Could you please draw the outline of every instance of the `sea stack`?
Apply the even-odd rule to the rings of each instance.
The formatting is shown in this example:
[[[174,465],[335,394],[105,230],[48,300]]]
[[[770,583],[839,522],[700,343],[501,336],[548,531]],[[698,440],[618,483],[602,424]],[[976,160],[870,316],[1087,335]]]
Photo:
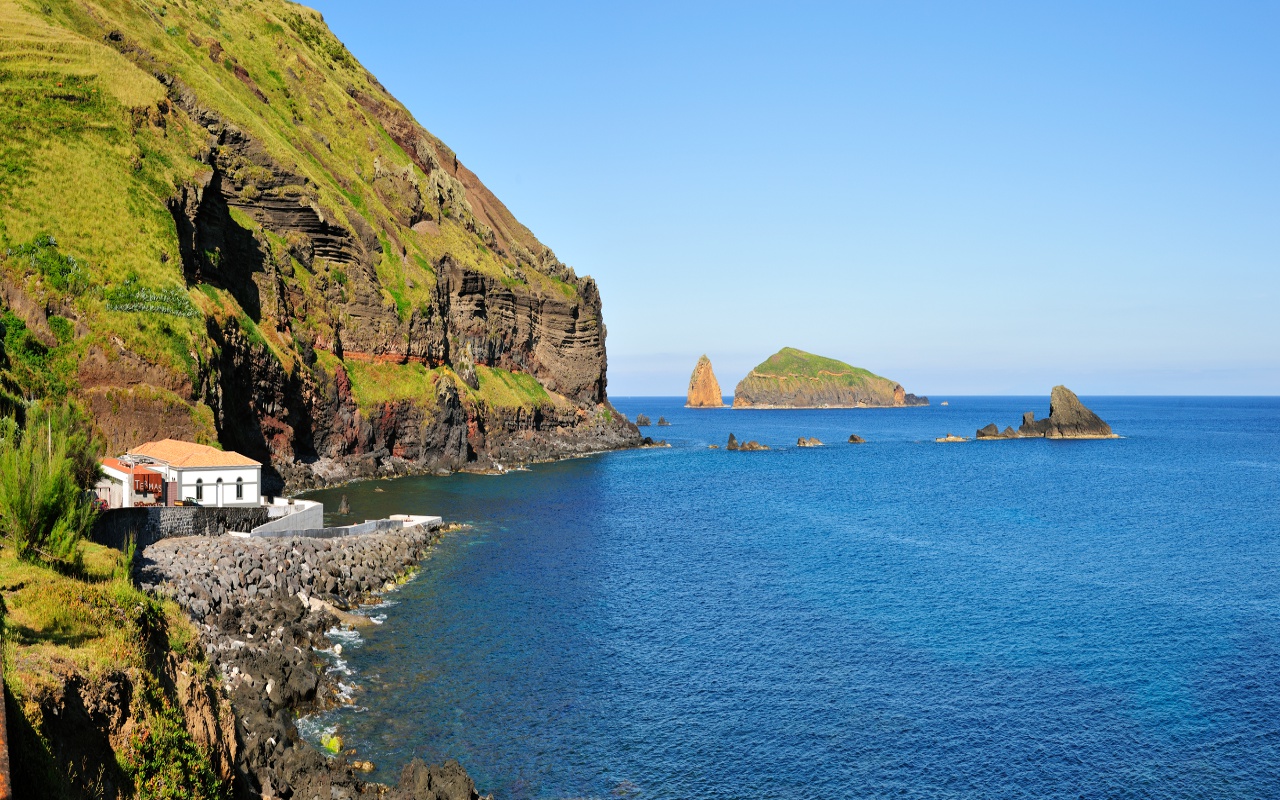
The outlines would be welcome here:
[[[704,354],[699,359],[692,373],[688,389],[686,406],[692,408],[720,408],[724,406],[723,398],[719,384],[715,376],[708,356]]]

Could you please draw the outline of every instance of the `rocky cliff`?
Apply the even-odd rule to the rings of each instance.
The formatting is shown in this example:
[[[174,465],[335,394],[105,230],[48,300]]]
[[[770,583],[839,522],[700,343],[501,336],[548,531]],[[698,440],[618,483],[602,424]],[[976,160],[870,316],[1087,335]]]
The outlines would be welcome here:
[[[0,57],[6,77],[0,97],[0,161],[0,294],[4,301],[0,405],[50,393],[75,395],[92,410],[113,452],[166,435],[222,444],[264,461],[275,491],[379,473],[471,468],[637,444],[640,435],[607,402],[605,328],[597,285],[558,261],[442,142],[419,125],[331,34],[317,12],[280,0],[238,5],[198,0],[165,6],[60,0],[35,5],[0,0]]]
[[[723,397],[720,386],[714,374],[709,358],[704,354],[699,359],[692,373],[688,389],[686,406],[692,408],[719,408],[724,406]]]
[[[1036,421],[1034,411],[1026,411],[1018,431],[1008,425],[1002,433],[993,422],[976,432],[977,439],[1045,438],[1058,439],[1085,439],[1118,438],[1109,425],[1083,404],[1076,394],[1061,384],[1051,390],[1049,418]]]
[[[733,404],[735,408],[809,408],[892,407],[928,405],[928,398],[907,393],[900,384],[861,368],[791,348],[783,348],[749,373],[736,387]]]

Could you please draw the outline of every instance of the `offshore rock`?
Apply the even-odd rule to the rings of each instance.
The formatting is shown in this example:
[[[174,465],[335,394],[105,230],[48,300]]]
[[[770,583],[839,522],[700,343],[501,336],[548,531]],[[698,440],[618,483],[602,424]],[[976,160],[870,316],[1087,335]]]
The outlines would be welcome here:
[[[815,437],[811,437],[807,438],[803,437],[799,437],[797,441],[797,447],[818,447],[823,446],[823,442]]]
[[[1118,438],[1109,425],[1084,405],[1075,394],[1064,386],[1058,385],[1051,390],[1049,418],[1037,421],[1033,411],[1027,411],[1017,432],[1010,426],[1000,433],[993,422],[978,430],[976,434],[978,439],[1046,438],[1057,439],[1089,439]]]
[[[726,450],[735,451],[739,450],[739,445],[738,441],[733,433],[729,433],[728,442],[726,446]]]
[[[928,398],[908,393],[900,384],[861,368],[792,348],[784,348],[751,371],[736,387],[733,404],[735,408],[851,408],[919,406],[928,405]]]
[[[638,414],[635,423],[637,427],[646,427],[651,424],[651,420],[647,415],[643,414]]]
[[[744,443],[739,446],[739,451],[762,451],[769,450],[769,447],[761,444],[755,440],[751,440]]]
[[[848,439],[848,443],[859,443],[857,444],[865,443],[866,440],[862,437],[856,434],[851,434]]]
[[[672,424],[664,418],[666,417],[660,416],[657,425],[660,426],[669,426]]]
[[[1019,432],[1024,436],[1043,436],[1047,438],[1118,438],[1109,425],[1083,404],[1076,394],[1061,384],[1052,388],[1050,402],[1050,416],[1045,420],[1036,421],[1033,412],[1027,412]]]
[[[699,359],[693,371],[688,388],[686,406],[692,408],[719,408],[724,406],[723,398],[720,386],[714,374],[709,358],[704,354]]]

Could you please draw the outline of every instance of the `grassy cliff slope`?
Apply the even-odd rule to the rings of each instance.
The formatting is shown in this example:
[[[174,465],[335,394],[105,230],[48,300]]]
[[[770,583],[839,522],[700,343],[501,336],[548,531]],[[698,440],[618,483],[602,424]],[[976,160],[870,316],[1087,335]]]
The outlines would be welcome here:
[[[330,32],[317,12],[282,0],[142,2],[115,0],[0,0],[0,202],[1,402],[11,404],[59,392],[80,396],[93,411],[113,451],[164,435],[220,443],[270,462],[282,478],[302,486],[315,478],[319,462],[334,476],[356,462],[397,470],[482,463],[491,456],[543,458],[568,449],[630,444],[635,432],[608,421],[603,327],[597,286],[560,263],[442,142],[423,129]]]

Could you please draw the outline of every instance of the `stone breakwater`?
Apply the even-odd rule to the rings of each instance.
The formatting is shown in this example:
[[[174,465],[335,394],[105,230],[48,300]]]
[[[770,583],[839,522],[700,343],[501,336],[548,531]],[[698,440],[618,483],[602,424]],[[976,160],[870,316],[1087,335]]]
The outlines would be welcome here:
[[[388,588],[420,562],[443,533],[416,525],[410,528],[331,539],[206,537],[165,539],[142,550],[137,575],[142,586],[174,599],[195,620],[204,649],[236,716],[236,739],[231,744],[237,797],[261,798],[290,797],[336,799],[376,797],[386,800],[478,800],[474,784],[457,762],[431,767],[416,759],[406,766],[396,788],[367,782],[358,776],[360,764],[352,751],[329,757],[301,738],[296,727],[296,715],[328,708],[342,701],[342,688],[317,651],[329,648],[326,630],[358,620],[347,611]]]

